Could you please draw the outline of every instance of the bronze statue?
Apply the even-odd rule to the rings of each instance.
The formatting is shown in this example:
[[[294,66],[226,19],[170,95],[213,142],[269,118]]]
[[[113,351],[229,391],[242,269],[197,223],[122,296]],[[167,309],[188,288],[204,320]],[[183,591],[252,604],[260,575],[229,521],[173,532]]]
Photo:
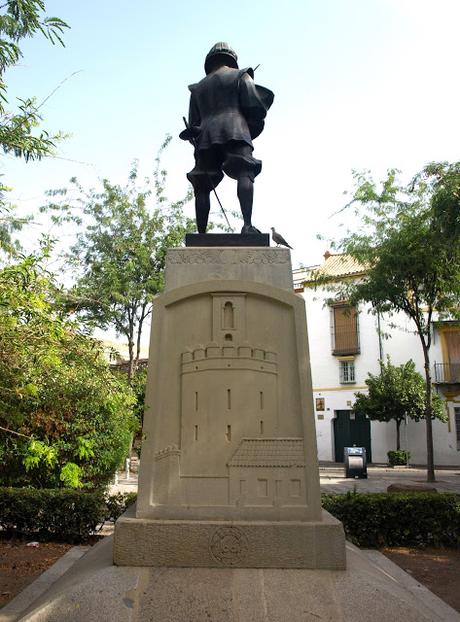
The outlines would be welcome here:
[[[195,147],[195,167],[186,175],[194,188],[197,226],[199,233],[206,233],[210,207],[210,192],[215,189],[223,178],[223,172],[237,181],[237,195],[239,200],[244,223],[241,233],[260,233],[252,224],[253,186],[255,177],[260,173],[262,162],[252,156],[253,148],[252,140],[262,132],[267,111],[273,102],[274,95],[270,90],[254,84],[254,72],[253,68],[238,69],[236,52],[226,43],[221,42],[214,45],[206,57],[204,68],[206,75],[200,82],[188,86],[191,93],[188,126],[179,136],[184,140],[189,140]]]

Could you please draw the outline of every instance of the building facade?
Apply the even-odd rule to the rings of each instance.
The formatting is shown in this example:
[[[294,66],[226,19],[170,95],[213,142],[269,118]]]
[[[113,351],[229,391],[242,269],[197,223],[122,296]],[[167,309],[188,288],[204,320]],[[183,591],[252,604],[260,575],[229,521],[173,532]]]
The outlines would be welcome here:
[[[336,280],[363,278],[365,269],[348,256],[326,253],[323,264],[311,268],[294,270],[294,287],[296,292],[304,297],[306,305],[319,461],[343,462],[343,446],[366,446],[369,461],[376,463],[387,463],[387,451],[396,449],[396,424],[370,421],[365,418],[357,418],[352,412],[356,392],[368,390],[365,383],[368,373],[377,374],[379,370],[379,360],[389,356],[393,365],[400,365],[410,359],[414,361],[419,372],[423,375],[423,355],[421,345],[410,320],[404,314],[375,316],[369,304],[353,308],[344,301],[333,300],[329,289],[315,287],[312,281],[312,271],[318,270]],[[435,465],[460,465],[460,323],[436,321],[432,326],[431,362],[434,387],[444,398],[448,422],[433,421]],[[401,429],[401,447],[411,453],[411,464],[426,465],[426,438],[424,421],[416,422],[409,420]]]

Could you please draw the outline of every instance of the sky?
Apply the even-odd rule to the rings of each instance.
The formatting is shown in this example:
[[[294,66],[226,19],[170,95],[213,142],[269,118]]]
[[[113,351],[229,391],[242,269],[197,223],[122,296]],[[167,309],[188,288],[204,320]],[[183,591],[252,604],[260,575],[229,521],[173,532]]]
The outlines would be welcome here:
[[[55,46],[38,36],[23,43],[24,59],[6,75],[10,99],[35,95],[40,102],[59,87],[43,106],[43,128],[67,132],[70,137],[59,145],[56,157],[28,164],[3,155],[0,164],[3,181],[13,188],[11,198],[22,210],[35,215],[47,189],[63,187],[73,175],[86,187],[97,187],[102,177],[121,184],[127,179],[132,159],[139,159],[141,172],[148,174],[153,170],[155,153],[168,132],[174,137],[162,163],[168,171],[168,196],[174,200],[184,195],[188,184],[185,173],[193,167],[192,146],[178,139],[190,97],[186,86],[204,77],[203,60],[215,41],[226,41],[237,51],[240,67],[257,66],[256,82],[275,91],[275,101],[268,113],[264,133],[254,141],[254,155],[263,161],[262,173],[256,178],[253,223],[264,232],[273,226],[293,245],[293,266],[319,264],[328,246],[327,240],[317,240],[318,233],[328,238],[340,237],[347,214],[334,215],[348,202],[343,192],[352,188],[352,170],[370,169],[378,179],[391,167],[398,167],[408,179],[431,160],[460,160],[460,82],[458,78],[460,5],[459,0],[256,0],[219,3],[206,0],[136,0],[46,0],[47,14],[62,17],[72,28],[64,35],[66,47]],[[235,182],[226,178],[217,189],[225,209],[238,209]],[[47,225],[38,225],[27,231],[31,242],[36,241]],[[75,232],[70,229],[53,233],[69,240]]]

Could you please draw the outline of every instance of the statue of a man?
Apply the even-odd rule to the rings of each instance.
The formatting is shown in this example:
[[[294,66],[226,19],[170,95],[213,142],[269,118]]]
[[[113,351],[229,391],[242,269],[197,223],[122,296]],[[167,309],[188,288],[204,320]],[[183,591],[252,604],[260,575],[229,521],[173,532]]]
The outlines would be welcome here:
[[[237,181],[237,193],[244,222],[241,233],[260,233],[252,224],[253,186],[255,177],[260,173],[262,162],[252,156],[253,148],[252,140],[260,134],[264,127],[264,118],[273,101],[274,95],[271,91],[254,83],[254,71],[250,68],[239,70],[237,62],[237,55],[227,43],[221,42],[214,45],[206,57],[205,64],[206,76],[199,82],[188,87],[191,92],[188,128],[181,133],[180,137],[191,142],[195,147],[195,167],[186,175],[194,188],[197,226],[199,233],[206,233],[210,207],[210,192],[215,189],[223,178],[223,172]]]

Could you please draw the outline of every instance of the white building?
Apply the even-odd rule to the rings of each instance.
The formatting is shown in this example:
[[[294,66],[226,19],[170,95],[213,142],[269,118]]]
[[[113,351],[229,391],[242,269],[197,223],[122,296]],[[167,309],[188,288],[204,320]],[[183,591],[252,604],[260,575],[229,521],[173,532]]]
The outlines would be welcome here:
[[[369,372],[376,374],[379,370],[379,359],[389,355],[393,364],[398,365],[412,359],[423,375],[423,356],[419,338],[414,333],[412,323],[404,314],[378,317],[370,311],[370,304],[352,310],[345,302],[328,303],[332,293],[323,289],[315,289],[311,280],[311,271],[318,268],[324,273],[337,279],[358,278],[364,274],[364,268],[349,257],[326,253],[324,264],[311,268],[294,270],[294,289],[305,298],[306,304],[319,460],[343,462],[343,446],[366,446],[372,463],[387,463],[387,451],[396,449],[396,426],[394,422],[384,423],[356,419],[351,411],[357,391],[366,391],[365,381]],[[447,423],[433,422],[435,465],[460,465],[460,322],[433,322],[433,344],[431,348],[432,371],[435,389],[444,397],[449,418]],[[401,429],[401,447],[411,452],[411,464],[426,465],[426,438],[424,421],[416,422],[410,420]],[[390,336],[383,339],[382,334]]]

